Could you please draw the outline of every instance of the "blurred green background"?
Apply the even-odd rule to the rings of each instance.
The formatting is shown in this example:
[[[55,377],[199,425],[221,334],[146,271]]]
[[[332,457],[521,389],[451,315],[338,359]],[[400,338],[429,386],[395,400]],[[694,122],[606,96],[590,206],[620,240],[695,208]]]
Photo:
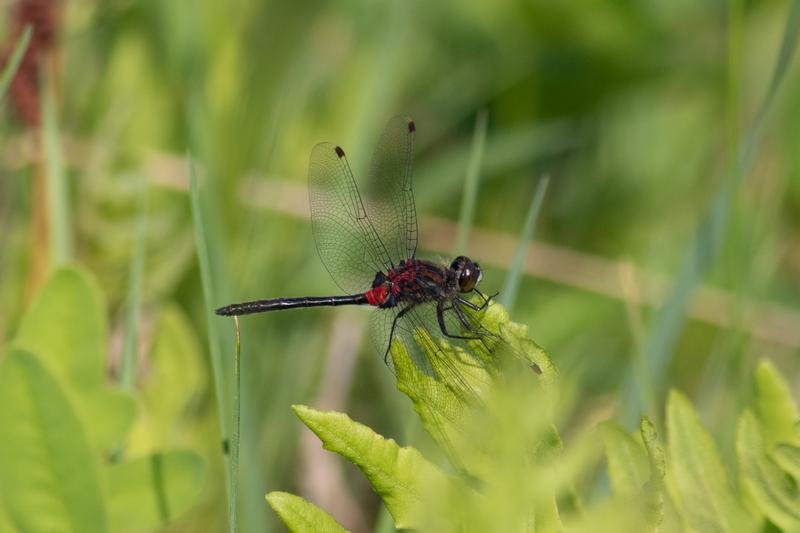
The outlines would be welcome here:
[[[163,0],[56,3],[30,0],[4,3],[6,58],[26,23],[35,25],[29,51],[3,103],[0,208],[0,337],[13,340],[23,313],[55,264],[77,262],[94,274],[109,303],[108,378],[120,380],[122,353],[138,352],[134,387],[152,406],[173,405],[183,422],[160,433],[134,433],[125,454],[165,441],[201,451],[212,466],[201,502],[170,527],[175,531],[223,530],[227,517],[210,354],[219,349],[229,379],[233,354],[233,324],[218,317],[209,322],[207,309],[246,299],[338,293],[316,255],[307,214],[305,184],[309,152],[318,141],[335,141],[346,149],[357,176],[363,177],[377,136],[391,115],[410,114],[418,124],[414,180],[423,255],[436,258],[464,252],[488,267],[482,286],[490,293],[503,287],[537,186],[545,174],[551,178],[524,263],[511,317],[526,325],[569,381],[574,406],[561,431],[612,417],[632,427],[642,412],[659,422],[666,388],[677,387],[692,397],[725,453],[731,453],[732,418],[748,395],[749,374],[757,357],[771,358],[798,391],[800,383],[800,78],[797,57],[792,60],[767,112],[761,115],[790,8],[786,1],[672,2],[595,0],[580,2],[261,1],[193,2]],[[242,430],[240,516],[243,532],[280,527],[262,497],[269,490],[291,490],[305,495],[355,531],[371,529],[379,512],[379,501],[353,467],[324,454],[290,412],[293,402],[338,409],[404,443],[414,431],[410,407],[366,337],[367,311],[319,309],[242,318]],[[464,183],[481,115],[487,118],[475,213],[465,249],[455,250]],[[188,152],[198,169],[204,237],[209,249],[211,294],[203,298],[186,168]],[[760,116],[765,122],[749,162],[738,162]],[[153,364],[155,352],[177,354],[169,364]],[[604,492],[601,478],[588,489]]]

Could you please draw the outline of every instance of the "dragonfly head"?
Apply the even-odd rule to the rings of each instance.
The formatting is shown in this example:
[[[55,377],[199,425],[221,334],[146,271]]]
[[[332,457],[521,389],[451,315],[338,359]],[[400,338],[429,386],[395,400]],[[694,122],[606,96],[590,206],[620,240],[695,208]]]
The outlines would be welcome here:
[[[457,283],[459,292],[466,293],[474,290],[482,278],[482,271],[478,263],[473,261],[465,256],[459,256],[452,261],[450,268],[456,275]]]

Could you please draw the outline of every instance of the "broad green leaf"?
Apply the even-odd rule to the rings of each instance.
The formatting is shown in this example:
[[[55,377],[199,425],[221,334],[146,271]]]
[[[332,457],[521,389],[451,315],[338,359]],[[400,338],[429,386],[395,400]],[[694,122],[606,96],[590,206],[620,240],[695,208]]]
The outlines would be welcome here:
[[[353,421],[345,414],[329,411],[320,411],[297,404],[293,409],[302,422],[319,437],[326,449],[340,454],[361,469],[371,483],[373,488],[382,498],[398,528],[413,528],[418,526],[417,519],[420,505],[424,505],[425,489],[433,484],[437,486],[447,486],[446,475],[434,465],[430,463],[413,447],[400,447],[393,439],[386,439],[366,426]]]
[[[778,444],[773,451],[773,456],[776,461],[781,467],[784,470],[794,477],[799,484],[800,482],[800,447],[787,444]]]
[[[759,507],[772,522],[787,531],[800,531],[800,497],[796,481],[790,480],[767,454],[765,441],[755,415],[749,408],[743,412],[738,421],[736,445],[741,473],[741,483]]]
[[[3,505],[3,498],[0,493],[0,531],[7,533],[16,533],[19,531],[12,524],[10,518],[7,513]]]
[[[191,433],[189,425],[195,422],[186,415],[200,392],[207,390],[208,377],[200,345],[188,319],[182,310],[171,303],[160,310],[155,321],[154,336],[148,360],[148,370],[140,380],[139,388],[143,414],[137,420],[129,439],[131,454],[142,454],[173,446],[183,446],[191,444],[185,440]]]
[[[39,356],[43,364],[63,383],[76,390],[93,389],[103,384],[107,335],[106,306],[101,291],[92,277],[78,267],[65,267],[56,270],[43,287],[22,319],[15,342]]]
[[[671,486],[675,491],[674,500],[688,527],[698,531],[720,531],[725,532],[754,531],[754,524],[735,496],[718,452],[712,438],[702,425],[692,405],[682,394],[673,390],[669,395],[667,406],[668,447],[670,454],[670,471],[673,482]]]
[[[33,354],[15,348],[0,363],[0,484],[4,506],[13,524],[22,531],[73,531],[79,533],[101,532],[106,530],[106,515],[96,468],[90,450],[86,433],[61,386]]]
[[[605,452],[608,465],[608,472],[614,494],[619,496],[639,494],[649,477],[649,469],[647,453],[640,443],[636,441],[633,437],[618,424],[609,421],[601,424],[599,428],[605,447]]]
[[[136,416],[136,403],[130,394],[106,388],[104,376],[107,330],[105,302],[97,284],[89,274],[76,267],[64,267],[55,271],[40,292],[23,318],[14,344],[37,355],[42,363],[63,386],[86,430],[91,444],[98,450],[106,451],[118,446]]]
[[[106,482],[109,505],[109,520],[112,531],[122,533],[146,532],[155,530],[177,517],[195,504],[202,490],[205,478],[205,468],[203,460],[198,454],[188,451],[168,451],[130,460],[111,466],[106,471]]]
[[[755,371],[755,414],[762,428],[764,438],[768,447],[781,442],[794,443],[797,439],[795,431],[795,426],[800,418],[797,407],[792,398],[788,384],[771,362],[762,359]]]
[[[289,530],[295,533],[343,533],[347,531],[332,518],[329,514],[302,498],[285,492],[271,492],[266,495],[266,499],[269,505],[281,518]]]
[[[77,394],[75,406],[77,412],[86,429],[90,442],[96,450],[105,451],[117,448],[137,417],[137,404],[130,393],[105,387],[87,390]],[[72,398],[73,394],[68,389],[64,391]]]

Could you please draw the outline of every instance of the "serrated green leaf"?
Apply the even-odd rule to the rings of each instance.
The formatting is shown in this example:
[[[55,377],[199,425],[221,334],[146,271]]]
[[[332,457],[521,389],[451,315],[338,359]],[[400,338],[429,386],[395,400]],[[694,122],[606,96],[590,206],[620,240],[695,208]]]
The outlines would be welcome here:
[[[641,422],[640,429],[641,437],[646,449],[650,465],[650,482],[656,481],[659,482],[664,480],[666,469],[666,461],[664,451],[658,439],[657,432],[654,426],[648,417],[643,417]]]
[[[90,450],[86,433],[62,388],[36,356],[19,349],[14,349],[0,363],[0,484],[4,504],[12,523],[22,531],[73,531],[79,533],[101,532],[106,530],[106,514],[95,465]]]
[[[411,447],[401,447],[392,439],[386,439],[366,426],[355,422],[343,413],[316,410],[302,405],[292,407],[303,423],[317,435],[323,443],[325,449],[338,453],[360,468],[370,482],[373,488],[382,498],[398,528],[414,528],[419,526],[418,521],[419,506],[425,504],[424,498],[426,486],[447,486],[446,475],[437,467],[425,459],[420,452]]]
[[[660,526],[664,518],[664,482],[666,471],[666,461],[663,449],[658,440],[656,429],[647,417],[643,417],[640,426],[640,432],[647,454],[649,466],[649,478],[645,490],[646,520],[649,527],[654,530]]]
[[[771,362],[762,359],[755,371],[755,414],[761,427],[768,448],[780,442],[792,443],[796,440],[795,426],[800,418],[796,405],[792,398],[788,384]]]
[[[794,477],[799,484],[800,482],[800,447],[787,444],[779,444],[774,448],[773,453],[774,458],[781,468]]]
[[[605,446],[610,478],[615,497],[625,502],[628,512],[619,514],[619,509],[612,511],[613,506],[601,513],[609,513],[606,519],[613,519],[629,525],[633,519],[632,512],[636,515],[637,530],[654,530],[663,520],[663,482],[665,466],[663,451],[657,439],[655,428],[645,416],[641,423],[640,431],[642,443],[616,423],[604,422],[600,427]],[[585,525],[590,528],[591,520]],[[616,512],[619,516],[614,518]]]
[[[547,386],[554,384],[558,374],[547,353],[534,342],[525,338],[528,330],[525,326],[511,322],[506,311],[500,304],[492,303],[481,315],[480,322],[482,327],[498,336],[502,342],[494,353],[488,354],[480,341],[467,341],[472,355],[443,341],[438,343],[424,331],[418,330],[414,337],[436,376],[432,376],[418,365],[400,341],[393,343],[390,353],[395,371],[398,389],[409,397],[426,430],[457,467],[464,469],[463,457],[469,454],[470,443],[464,440],[464,429],[473,410],[491,397],[497,378],[504,372],[513,372],[518,369],[509,370],[508,363],[524,366],[525,373],[530,375],[533,386],[536,374],[528,369],[535,366],[541,372],[538,381]],[[477,357],[484,365],[474,364]]]
[[[700,531],[718,531],[727,532],[754,531],[755,524],[734,495],[716,446],[711,437],[702,425],[694,408],[682,394],[673,390],[669,395],[667,406],[668,447],[670,455],[670,471],[675,492],[673,498],[688,527]]]
[[[271,492],[266,495],[266,500],[270,506],[281,518],[288,529],[294,533],[345,533],[347,530],[337,523],[329,514],[302,498],[286,492]]]
[[[460,447],[463,441],[459,432],[466,414],[470,408],[456,393],[443,382],[424,372],[415,364],[404,346],[399,342],[393,342],[390,352],[397,381],[397,388],[411,399],[414,408],[427,432],[433,438],[454,464],[460,465],[463,453]],[[485,373],[478,367],[467,368],[466,376],[476,377],[476,373]],[[458,365],[462,361],[457,352],[450,352],[444,356],[452,356],[451,361]],[[474,379],[474,387],[479,387],[478,379]],[[421,335],[427,335],[424,331]],[[434,342],[428,338],[428,342]]]
[[[109,505],[109,520],[112,532],[127,533],[152,531],[166,524],[186,511],[196,502],[202,490],[205,477],[205,466],[203,460],[198,454],[188,451],[167,451],[113,465],[106,470],[106,482]]]
[[[608,472],[614,494],[618,496],[627,496],[639,493],[649,477],[649,470],[647,454],[642,445],[618,424],[608,421],[601,424],[599,428],[605,447],[605,452],[608,465]]]
[[[136,404],[131,394],[106,388],[104,376],[107,329],[105,301],[97,284],[89,274],[77,267],[64,267],[56,270],[46,283],[23,318],[14,344],[37,355],[42,363],[63,386],[86,430],[91,444],[96,449],[106,451],[118,446],[136,416]]]
[[[788,479],[786,475],[767,454],[764,439],[758,422],[753,412],[748,409],[743,412],[738,421],[736,446],[741,472],[741,483],[759,507],[772,522],[787,531],[800,531],[800,495],[795,481]]]

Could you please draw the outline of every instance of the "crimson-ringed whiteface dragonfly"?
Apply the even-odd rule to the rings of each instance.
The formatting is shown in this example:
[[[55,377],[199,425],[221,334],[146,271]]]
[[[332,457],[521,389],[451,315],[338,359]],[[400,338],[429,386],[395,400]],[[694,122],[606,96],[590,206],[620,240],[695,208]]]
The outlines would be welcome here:
[[[343,148],[331,143],[321,143],[315,146],[310,157],[308,184],[312,229],[317,249],[323,264],[345,295],[277,298],[233,304],[215,310],[218,315],[235,316],[306,307],[354,305],[367,305],[375,307],[370,329],[385,362],[391,366],[390,349],[394,339],[400,339],[416,365],[429,376],[443,381],[461,397],[475,397],[472,382],[452,360],[452,348],[460,349],[462,354],[473,350],[478,342],[489,355],[502,343],[499,336],[480,325],[480,314],[490,304],[492,296],[487,296],[477,288],[483,277],[480,265],[466,256],[460,256],[448,263],[417,258],[418,228],[412,184],[412,164],[416,126],[412,120],[398,116],[389,122],[379,139],[362,195],[352,173]],[[481,366],[486,362],[475,357],[475,364]]]

